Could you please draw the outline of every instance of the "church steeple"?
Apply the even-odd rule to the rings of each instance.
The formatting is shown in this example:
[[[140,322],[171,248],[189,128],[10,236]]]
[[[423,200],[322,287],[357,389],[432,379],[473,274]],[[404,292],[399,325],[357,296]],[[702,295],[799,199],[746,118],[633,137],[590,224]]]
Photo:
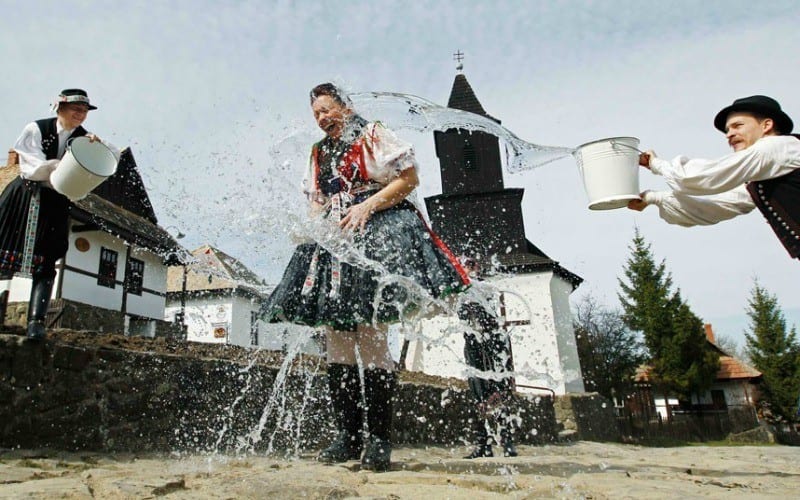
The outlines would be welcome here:
[[[458,194],[481,193],[499,191],[504,189],[499,144],[497,137],[483,132],[463,129],[452,129],[442,132],[435,132],[434,137],[437,157],[439,158],[443,194]],[[480,115],[500,123],[500,121],[488,114],[484,109],[463,73],[459,72],[455,77],[448,101],[448,107]]]
[[[504,188],[498,137],[489,134],[461,129],[451,129],[443,132],[434,132],[436,153],[440,160],[442,183],[442,194],[425,198],[426,207],[434,230],[456,254],[474,257],[484,269],[496,267],[503,272],[524,273],[542,269],[552,269],[576,286],[581,282],[581,278],[562,268],[526,238],[522,210],[523,188]],[[463,55],[459,51],[456,55],[459,65],[448,102],[448,107],[481,115],[498,122],[486,112],[463,74],[460,62]]]
[[[504,189],[499,141],[496,136],[483,132],[464,129],[450,129],[443,132],[434,132],[436,152],[439,159],[442,184],[442,195],[426,198],[426,205],[434,228],[451,248],[457,253],[471,256],[487,266],[493,255],[519,254],[527,251],[528,244],[525,238],[521,208],[523,189]],[[448,102],[448,107],[476,114],[500,122],[486,112],[463,73],[459,72],[455,77]]]
[[[489,117],[476,96],[471,86],[463,73],[458,73],[455,77],[448,102],[447,107],[462,110]]]

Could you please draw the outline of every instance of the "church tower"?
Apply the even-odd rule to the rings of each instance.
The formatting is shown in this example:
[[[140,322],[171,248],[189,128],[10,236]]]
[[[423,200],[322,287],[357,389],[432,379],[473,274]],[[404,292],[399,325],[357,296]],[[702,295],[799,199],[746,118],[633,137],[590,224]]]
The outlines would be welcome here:
[[[503,160],[498,137],[484,132],[456,128],[434,133],[436,153],[440,163],[442,194],[424,199],[433,228],[455,254],[471,257],[478,261],[484,273],[479,279],[491,285],[498,293],[499,316],[502,326],[509,334],[517,390],[532,392],[544,389],[559,395],[584,391],[569,301],[569,296],[583,280],[546,255],[526,238],[522,209],[523,188],[505,188],[503,178]],[[455,354],[463,350],[463,339],[451,333],[460,327],[458,316],[424,319],[421,339],[411,342],[408,369],[446,377],[462,377],[465,371],[464,359]],[[485,111],[463,73],[460,63],[448,100],[448,107],[475,114],[501,123]],[[458,51],[456,59],[464,55]]]
[[[524,192],[523,188],[504,188],[503,165],[498,137],[484,132],[461,129],[450,129],[443,132],[434,132],[435,150],[440,163],[442,194],[424,199],[433,228],[456,254],[475,258],[484,269],[497,264],[505,271],[532,266],[552,266],[556,264],[526,239],[521,205]],[[463,73],[459,71],[454,80],[448,101],[448,107],[473,113],[501,123],[485,111]]]

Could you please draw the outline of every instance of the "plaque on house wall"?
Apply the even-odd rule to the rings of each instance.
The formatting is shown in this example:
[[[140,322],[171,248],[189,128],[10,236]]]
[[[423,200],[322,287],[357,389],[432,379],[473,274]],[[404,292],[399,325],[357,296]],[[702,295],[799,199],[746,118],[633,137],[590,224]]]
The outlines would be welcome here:
[[[227,333],[228,329],[227,324],[213,324],[212,327],[213,337],[219,339],[227,337]]]
[[[75,240],[75,246],[77,250],[81,252],[85,252],[89,250],[91,246],[89,241],[86,238],[80,237]]]

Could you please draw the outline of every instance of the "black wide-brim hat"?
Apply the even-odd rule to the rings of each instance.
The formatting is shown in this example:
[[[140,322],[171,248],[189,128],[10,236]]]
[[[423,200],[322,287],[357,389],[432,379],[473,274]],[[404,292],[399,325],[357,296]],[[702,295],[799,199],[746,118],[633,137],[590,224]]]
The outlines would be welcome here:
[[[86,91],[79,89],[63,89],[57,99],[55,105],[56,110],[60,103],[82,103],[87,105],[89,110],[94,110],[98,108],[92,105]]]
[[[733,112],[750,112],[770,118],[775,122],[775,126],[781,134],[789,134],[793,128],[793,123],[790,117],[782,111],[780,104],[775,100],[769,97],[761,95],[755,95],[753,96],[737,99],[733,103],[733,104],[721,110],[716,116],[714,120],[714,126],[724,133],[728,115]]]

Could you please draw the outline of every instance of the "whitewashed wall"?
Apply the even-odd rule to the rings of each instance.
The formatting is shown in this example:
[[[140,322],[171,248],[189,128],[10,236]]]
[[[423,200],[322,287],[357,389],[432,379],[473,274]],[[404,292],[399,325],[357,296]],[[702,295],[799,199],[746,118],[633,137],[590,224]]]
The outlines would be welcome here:
[[[215,343],[227,343],[231,328],[232,306],[231,297],[189,297],[186,302],[185,313],[185,322],[187,329],[187,340],[198,342]],[[165,309],[164,317],[165,321],[172,321],[176,314],[180,312],[180,304],[170,303]],[[214,329],[218,327],[225,328],[226,333],[225,337],[214,337]]]
[[[248,298],[240,297],[194,297],[188,296],[186,304],[187,339],[191,341],[213,343],[226,343],[250,347],[250,311],[258,311],[259,305]],[[312,339],[313,329],[304,326],[281,323],[266,323],[260,320],[257,322],[258,332],[258,347],[271,350],[295,349],[302,353],[313,354],[322,354],[319,344]],[[180,311],[180,301],[176,300],[168,303],[165,309],[164,320],[172,322]],[[213,334],[214,325],[226,324],[228,335],[224,338],[215,338]]]
[[[229,343],[242,346],[251,346],[251,312],[257,312],[259,308],[258,303],[248,297],[234,296],[232,302],[232,313],[231,330],[229,336]],[[256,328],[263,327],[256,321]],[[261,331],[259,331],[259,342],[260,344]]]
[[[101,247],[105,247],[118,253],[117,268],[117,280],[122,281],[124,277],[126,249],[124,241],[103,232],[94,231],[79,233],[71,233],[69,237],[69,246],[65,260],[66,264],[96,274],[99,269]],[[119,283],[113,288],[98,286],[96,277],[82,275],[65,269],[62,287],[62,297],[67,299],[108,309],[121,311],[123,288]],[[91,245],[87,251],[81,252],[75,248],[75,240],[81,237],[87,239]]]
[[[753,405],[756,391],[755,387],[743,379],[735,380],[720,382],[716,382],[705,392],[697,397],[696,402],[702,404],[711,404],[713,401],[711,394],[711,390],[722,390],[725,395],[726,404],[730,407],[733,406],[744,406]]]
[[[581,393],[585,391],[575,335],[573,319],[569,298],[573,290],[573,284],[554,274],[550,282],[552,303],[554,318],[554,324],[558,341],[559,357],[564,376],[565,389],[567,393]]]
[[[503,292],[506,312],[506,321],[530,320],[530,324],[514,326],[509,328],[515,371],[515,377],[518,384],[552,389],[558,394],[584,391],[577,354],[568,299],[573,287],[550,271],[533,274],[516,275],[488,281]],[[408,369],[439,376],[465,378],[469,369],[464,362],[463,347],[463,327],[455,316],[431,318],[422,322],[422,334],[415,332],[403,332],[410,341],[406,364]],[[519,387],[521,392],[541,392],[541,390]]]
[[[67,265],[97,274],[99,270],[100,255],[102,246],[118,253],[116,278],[118,282],[113,289],[98,285],[96,277],[83,275],[65,268],[62,289],[62,298],[107,309],[120,311],[122,306],[123,284],[126,267],[127,247],[125,241],[103,232],[92,231],[83,233],[71,233],[69,239],[69,248],[65,260]],[[160,258],[150,250],[134,247],[130,256],[144,262],[143,288],[162,293],[161,295],[143,291],[141,296],[128,293],[126,301],[126,313],[160,320],[164,314],[166,283],[166,267]],[[84,253],[76,249],[75,240],[81,237],[87,239],[91,245]]]
[[[406,358],[406,369],[413,371],[419,371],[432,375],[465,379],[467,375],[468,368],[464,361],[464,341],[463,334],[465,329],[456,316],[439,316],[431,319],[421,320],[421,329],[402,331],[394,327],[391,332],[397,332],[410,342]]]
[[[158,255],[147,249],[137,247],[131,250],[131,257],[144,262],[143,288],[157,293],[150,293],[144,290],[140,296],[127,293],[127,313],[155,319],[162,319],[166,300],[167,274],[167,267]]]
[[[557,313],[554,309],[551,285],[552,280],[557,279],[551,271],[546,272],[515,275],[491,281],[493,285],[505,293],[506,321],[517,321],[528,320],[531,324],[516,326],[510,329],[516,380],[517,384],[538,387],[545,387],[551,389],[560,395],[568,392],[565,379],[565,373],[560,355],[558,333],[556,326]],[[520,387],[519,391],[536,391]]]
[[[0,291],[9,291],[9,302],[25,302],[29,301],[32,284],[32,280],[28,278],[14,277],[13,279],[0,281]]]

